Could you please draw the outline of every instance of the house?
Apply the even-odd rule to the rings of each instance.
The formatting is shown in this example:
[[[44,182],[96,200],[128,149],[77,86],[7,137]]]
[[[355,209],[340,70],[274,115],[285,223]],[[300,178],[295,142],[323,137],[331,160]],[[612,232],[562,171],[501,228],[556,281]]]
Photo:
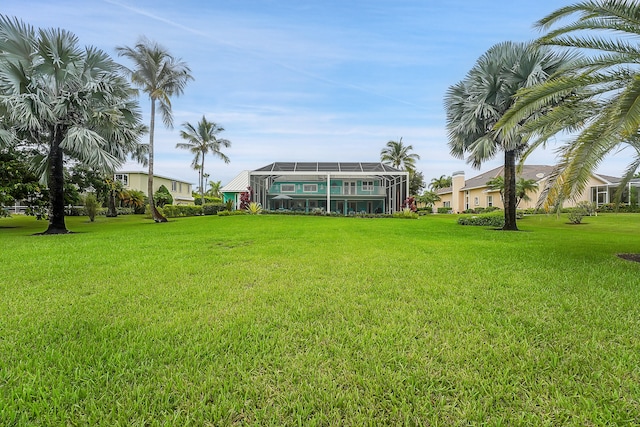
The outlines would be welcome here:
[[[459,213],[469,209],[494,207],[503,208],[503,204],[498,190],[493,190],[488,187],[487,182],[499,176],[503,176],[503,167],[499,167],[466,180],[463,171],[452,173],[452,186],[436,191],[441,200],[435,204],[435,208],[448,207],[454,212]],[[604,175],[594,174],[589,181],[584,192],[573,199],[565,201],[563,207],[572,207],[582,201],[595,202],[598,206],[615,202],[615,194],[622,179]],[[518,208],[520,209],[535,208],[549,176],[554,168],[553,166],[537,165],[525,165],[517,175],[517,178],[534,179],[538,185],[538,190],[528,194],[530,201],[522,200]],[[640,186],[640,180],[633,180],[628,184],[628,188],[623,194],[621,203],[629,203],[629,193],[633,203],[638,201],[638,186]]]
[[[318,209],[347,215],[353,213],[392,213],[402,209],[402,204],[408,196],[409,173],[382,163],[364,162],[276,162],[252,171],[244,171],[221,189],[225,200],[233,200],[236,207],[239,207],[241,193],[251,189],[251,200],[259,203],[267,210],[292,210],[308,212]]]
[[[173,205],[179,205],[194,204],[194,199],[192,196],[192,184],[177,179],[154,174],[154,178],[153,183],[154,193],[163,185],[168,189],[174,200]],[[139,171],[117,171],[114,175],[114,179],[121,182],[125,189],[141,191],[148,196],[148,173]]]

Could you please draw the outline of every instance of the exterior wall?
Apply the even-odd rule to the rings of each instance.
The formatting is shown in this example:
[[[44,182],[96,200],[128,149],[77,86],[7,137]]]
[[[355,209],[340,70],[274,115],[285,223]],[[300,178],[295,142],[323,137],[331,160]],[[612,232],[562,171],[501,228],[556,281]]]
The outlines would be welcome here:
[[[174,200],[174,204],[194,204],[194,199],[192,196],[192,188],[191,184],[181,181],[155,175],[153,185],[154,193],[163,185],[169,190]],[[117,172],[116,175],[127,175],[128,179],[125,188],[140,191],[148,196],[148,174],[140,172]]]
[[[486,208],[490,206],[494,206],[503,209],[504,207],[499,191],[491,191],[485,186],[460,191],[464,186],[464,175],[453,175],[453,192],[438,195],[442,199],[435,204],[435,208],[444,207],[447,202],[454,213],[460,213],[467,209]],[[579,203],[583,201],[592,201],[592,187],[603,186],[607,184],[604,181],[592,176],[587,183],[584,191],[578,196],[563,203],[563,207],[569,208],[574,207]],[[532,209],[536,208],[539,198],[546,184],[546,180],[542,180],[538,182],[539,187],[536,192],[528,193],[530,201],[522,200],[518,206],[518,209]],[[491,201],[487,198],[491,196]]]

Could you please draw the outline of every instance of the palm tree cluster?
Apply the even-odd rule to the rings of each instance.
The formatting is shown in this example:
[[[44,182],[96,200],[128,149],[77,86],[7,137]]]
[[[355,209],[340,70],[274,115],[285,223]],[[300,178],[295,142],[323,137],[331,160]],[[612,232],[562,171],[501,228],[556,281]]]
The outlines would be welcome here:
[[[144,149],[138,142],[145,129],[141,124],[141,114],[134,92],[122,72],[121,67],[102,51],[91,47],[81,48],[75,35],[63,29],[36,29],[18,20],[0,15],[0,146],[34,146],[40,153],[32,158],[34,168],[48,185],[50,193],[49,226],[45,234],[67,233],[64,217],[64,162],[66,157],[100,170],[111,173],[125,161],[128,155],[144,157]]]
[[[421,157],[416,153],[412,153],[413,149],[413,145],[404,145],[401,138],[397,141],[390,140],[381,151],[380,156],[382,162],[396,168],[406,170],[409,174],[409,190],[410,194],[417,194],[424,186],[424,178],[421,172],[416,171],[416,162]]]

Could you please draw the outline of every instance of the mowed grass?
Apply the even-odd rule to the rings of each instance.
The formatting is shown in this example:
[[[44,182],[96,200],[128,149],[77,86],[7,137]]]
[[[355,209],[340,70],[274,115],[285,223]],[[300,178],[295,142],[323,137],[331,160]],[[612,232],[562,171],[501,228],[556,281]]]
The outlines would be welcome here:
[[[534,216],[520,221],[521,233],[457,226],[454,216],[440,215],[411,220],[275,216],[197,217],[156,224],[138,217],[101,218],[90,224],[85,217],[66,219],[72,235],[32,236],[47,226],[31,218],[0,219],[0,426],[150,426],[289,425],[312,426],[412,425],[429,426],[484,425],[524,426],[539,425],[640,425],[640,264],[617,258],[617,252],[640,252],[640,215],[609,214],[586,219],[582,225],[569,225],[565,218]]]

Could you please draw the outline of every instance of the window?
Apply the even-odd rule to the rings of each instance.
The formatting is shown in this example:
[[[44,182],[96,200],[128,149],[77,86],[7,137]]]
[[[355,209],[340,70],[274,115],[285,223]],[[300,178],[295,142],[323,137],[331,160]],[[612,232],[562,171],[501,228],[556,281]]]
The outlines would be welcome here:
[[[486,199],[487,203],[487,207],[492,207],[493,205],[493,197],[492,195],[488,195]]]
[[[295,185],[293,184],[281,184],[280,189],[282,193],[287,192],[291,193],[295,192]]]
[[[362,190],[365,191],[373,191],[374,189],[374,182],[372,181],[362,181]]]
[[[177,181],[172,181],[171,184],[171,191],[177,191]]]
[[[356,193],[356,182],[354,181],[347,181],[343,183],[343,194],[348,195],[355,195]]]
[[[115,180],[120,182],[124,187],[128,186],[128,174],[115,174]]]
[[[474,197],[474,206],[479,206],[479,197]]]
[[[318,185],[316,184],[303,184],[303,192],[317,192],[318,190]]]
[[[451,203],[450,201],[447,201],[443,202],[443,207],[449,208]]]
[[[179,192],[183,193],[182,192],[182,183],[180,183],[179,186]]]

